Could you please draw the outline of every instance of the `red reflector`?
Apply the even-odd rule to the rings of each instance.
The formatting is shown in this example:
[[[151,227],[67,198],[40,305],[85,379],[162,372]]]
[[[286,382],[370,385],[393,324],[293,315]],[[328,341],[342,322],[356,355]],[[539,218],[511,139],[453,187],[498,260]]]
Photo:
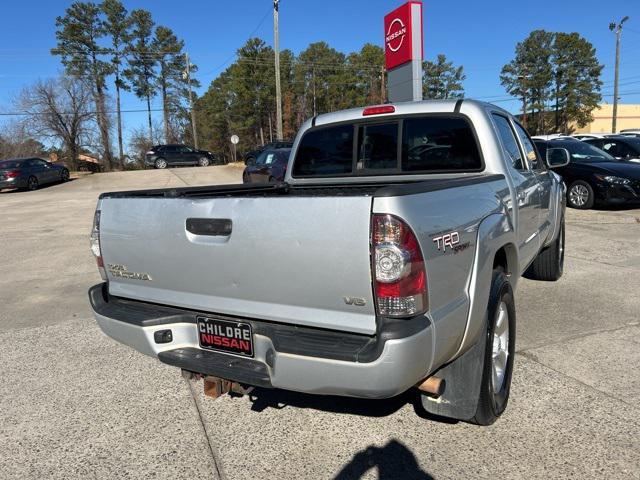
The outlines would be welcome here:
[[[5,173],[5,177],[10,178],[15,178],[19,176],[20,175],[20,171],[19,170],[15,170],[13,171],[9,171]]]
[[[395,112],[395,107],[392,105],[382,105],[376,106],[366,107],[363,111],[363,116],[368,116],[373,115],[393,113]]]

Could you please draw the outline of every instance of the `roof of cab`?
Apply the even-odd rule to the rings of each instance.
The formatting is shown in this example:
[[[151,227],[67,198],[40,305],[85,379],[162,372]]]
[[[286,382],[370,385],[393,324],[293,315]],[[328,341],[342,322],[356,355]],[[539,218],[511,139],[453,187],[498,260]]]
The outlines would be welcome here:
[[[388,103],[383,105],[391,105],[395,107],[395,112],[367,116],[366,119],[373,119],[403,115],[426,113],[453,113],[459,110],[463,102],[466,111],[473,108],[485,110],[488,106],[494,110],[498,110],[508,115],[512,115],[500,107],[481,101],[470,99],[446,99],[444,100],[429,100],[393,103]],[[310,120],[312,126],[317,126],[336,123],[363,119],[363,110],[369,106],[354,108],[328,113],[318,115]]]

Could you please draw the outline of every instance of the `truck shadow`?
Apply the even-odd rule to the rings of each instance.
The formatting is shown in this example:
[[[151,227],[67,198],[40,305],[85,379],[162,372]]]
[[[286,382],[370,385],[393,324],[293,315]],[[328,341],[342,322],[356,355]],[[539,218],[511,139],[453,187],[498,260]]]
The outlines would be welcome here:
[[[412,406],[416,415],[427,420],[450,424],[456,423],[458,421],[433,415],[423,409],[418,391],[413,389],[409,390],[398,396],[382,400],[308,394],[283,390],[255,388],[248,397],[252,403],[251,411],[261,412],[267,409],[280,409],[291,407],[307,409],[308,408],[333,413],[343,413],[362,416],[375,417],[385,417],[393,414],[408,404]]]
[[[376,468],[378,472],[378,480],[402,479],[407,480],[433,480],[433,477],[421,469],[414,454],[404,445],[394,438],[382,447],[370,446],[354,455],[351,461],[335,476],[333,480],[345,480],[360,479],[370,470]]]

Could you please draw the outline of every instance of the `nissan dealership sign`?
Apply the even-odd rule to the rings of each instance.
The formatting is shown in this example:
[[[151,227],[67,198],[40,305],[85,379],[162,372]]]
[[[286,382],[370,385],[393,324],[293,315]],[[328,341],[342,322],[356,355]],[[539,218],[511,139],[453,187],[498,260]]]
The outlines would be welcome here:
[[[384,17],[384,38],[386,66],[389,77],[389,100],[394,101],[420,100],[422,96],[422,62],[423,58],[422,3],[417,1],[409,1],[391,12]]]

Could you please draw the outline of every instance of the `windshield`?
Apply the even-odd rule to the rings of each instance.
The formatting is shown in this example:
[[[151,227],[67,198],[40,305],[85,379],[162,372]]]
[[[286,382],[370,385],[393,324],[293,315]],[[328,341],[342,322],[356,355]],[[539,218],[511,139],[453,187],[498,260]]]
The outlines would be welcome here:
[[[16,160],[7,160],[5,161],[0,161],[0,169],[20,168],[22,163],[22,161]]]
[[[615,158],[604,151],[585,142],[579,141],[552,141],[548,143],[548,148],[558,147],[567,149],[570,154],[572,162],[581,163],[586,163],[605,162],[616,161]]]

